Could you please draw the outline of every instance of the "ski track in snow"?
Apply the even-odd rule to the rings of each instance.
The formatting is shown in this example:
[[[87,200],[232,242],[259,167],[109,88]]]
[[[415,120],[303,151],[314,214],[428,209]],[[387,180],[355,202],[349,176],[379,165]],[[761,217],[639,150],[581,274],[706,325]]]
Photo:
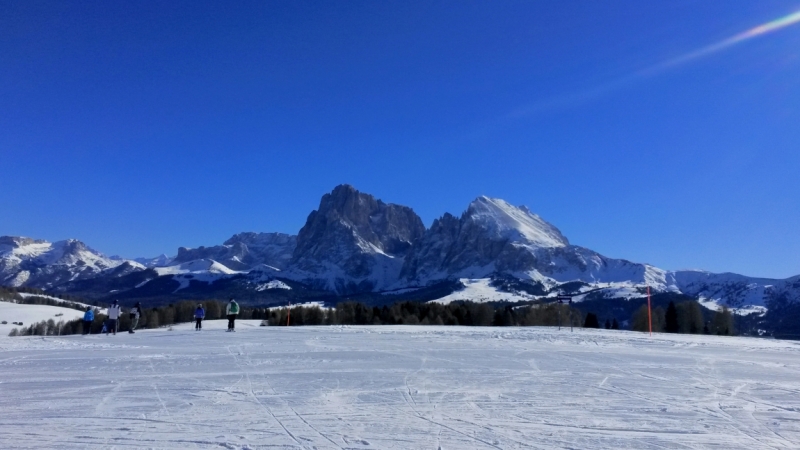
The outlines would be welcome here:
[[[579,449],[592,448],[635,449],[797,449],[800,442],[800,343],[759,339],[634,333],[622,331],[538,328],[397,327],[258,327],[258,321],[238,321],[236,333],[224,333],[226,321],[207,321],[202,332],[194,332],[189,324],[131,334],[54,337],[0,337],[0,449],[60,448],[101,449]]]

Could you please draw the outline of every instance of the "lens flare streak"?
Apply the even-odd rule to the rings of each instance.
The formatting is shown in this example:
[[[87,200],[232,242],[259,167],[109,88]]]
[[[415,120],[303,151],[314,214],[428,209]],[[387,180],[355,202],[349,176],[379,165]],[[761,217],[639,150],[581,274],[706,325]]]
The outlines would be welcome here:
[[[664,71],[723,50],[742,42],[800,23],[800,10],[748,30],[713,44],[695,50],[672,59],[667,60],[628,74],[617,79],[588,89],[543,100],[515,110],[508,114],[509,117],[518,117],[560,109],[568,109],[606,95],[624,87],[634,81],[656,75]]]
[[[724,40],[696,50],[681,56],[656,65],[639,72],[640,75],[650,74],[670,67],[677,66],[701,57],[711,54],[756,37],[770,33],[795,24],[800,23],[800,10],[791,14],[753,28]]]

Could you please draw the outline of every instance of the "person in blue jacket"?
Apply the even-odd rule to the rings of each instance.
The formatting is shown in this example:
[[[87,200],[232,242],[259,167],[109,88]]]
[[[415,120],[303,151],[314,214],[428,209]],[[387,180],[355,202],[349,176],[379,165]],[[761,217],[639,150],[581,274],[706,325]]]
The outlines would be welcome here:
[[[91,326],[94,319],[94,310],[88,306],[83,318],[83,334],[90,334],[91,330]]]
[[[198,304],[194,315],[196,322],[195,330],[199,331],[203,328],[201,323],[205,316],[204,307],[203,309],[202,304]]]

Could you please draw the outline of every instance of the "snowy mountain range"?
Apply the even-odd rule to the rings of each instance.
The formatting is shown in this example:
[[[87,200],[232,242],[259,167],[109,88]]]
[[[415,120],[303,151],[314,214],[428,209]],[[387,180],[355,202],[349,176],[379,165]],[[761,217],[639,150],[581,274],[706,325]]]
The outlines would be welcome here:
[[[577,299],[641,298],[647,285],[655,292],[670,292],[692,296],[712,307],[724,304],[738,309],[739,313],[762,312],[774,301],[800,302],[800,276],[782,280],[695,271],[668,271],[646,264],[605,257],[589,249],[571,244],[557,228],[523,206],[517,207],[502,200],[482,196],[473,201],[459,218],[446,213],[427,228],[411,208],[384,202],[345,184],[324,195],[297,236],[278,233],[238,233],[220,245],[195,248],[180,247],[174,257],[139,258],[132,260],[105,256],[74,239],[52,243],[21,237],[0,236],[0,285],[29,286],[56,292],[77,293],[95,298],[149,299],[210,297],[229,295],[267,304],[289,300],[328,299],[365,295],[393,301],[406,298],[446,298],[451,299],[482,298],[508,301],[541,299],[570,291]],[[456,287],[445,291],[437,290],[443,285]]]

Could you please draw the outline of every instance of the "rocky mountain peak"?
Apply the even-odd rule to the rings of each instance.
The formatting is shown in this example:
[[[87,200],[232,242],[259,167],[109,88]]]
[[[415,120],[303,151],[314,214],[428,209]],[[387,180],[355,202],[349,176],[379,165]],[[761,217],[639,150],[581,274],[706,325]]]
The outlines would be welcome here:
[[[283,233],[267,233],[263,232],[259,233],[255,232],[243,232],[234,235],[223,243],[223,245],[234,245],[241,244],[246,245],[251,248],[261,248],[272,245],[293,245],[293,243],[296,239],[296,236]]]
[[[547,222],[524,206],[516,207],[501,199],[492,198],[482,195],[472,202],[462,217],[462,220],[471,222],[486,230],[490,237],[497,239],[508,239],[514,241],[523,241],[528,244],[538,247],[561,247],[569,245],[567,238],[554,226]]]
[[[346,240],[367,250],[370,245],[375,246],[373,250],[394,255],[403,255],[410,247],[412,242],[424,234],[425,228],[420,218],[409,207],[385,203],[368,194],[362,193],[349,185],[339,185],[330,193],[323,196],[318,210],[311,212],[305,225],[299,232],[295,259],[317,254],[320,244],[342,234],[347,235]]]
[[[18,236],[0,236],[0,251],[4,249],[9,250],[15,248],[19,248],[23,246],[34,244],[45,244],[48,242],[43,240],[38,240],[26,237]]]
[[[424,234],[425,228],[419,216],[409,207],[385,203],[348,185],[339,185],[330,193],[323,195],[318,210],[312,211],[297,238],[297,245],[291,263],[310,278],[324,275],[327,284],[340,292],[350,290],[368,290],[395,280],[402,264],[402,259],[408,252],[413,242]]]

